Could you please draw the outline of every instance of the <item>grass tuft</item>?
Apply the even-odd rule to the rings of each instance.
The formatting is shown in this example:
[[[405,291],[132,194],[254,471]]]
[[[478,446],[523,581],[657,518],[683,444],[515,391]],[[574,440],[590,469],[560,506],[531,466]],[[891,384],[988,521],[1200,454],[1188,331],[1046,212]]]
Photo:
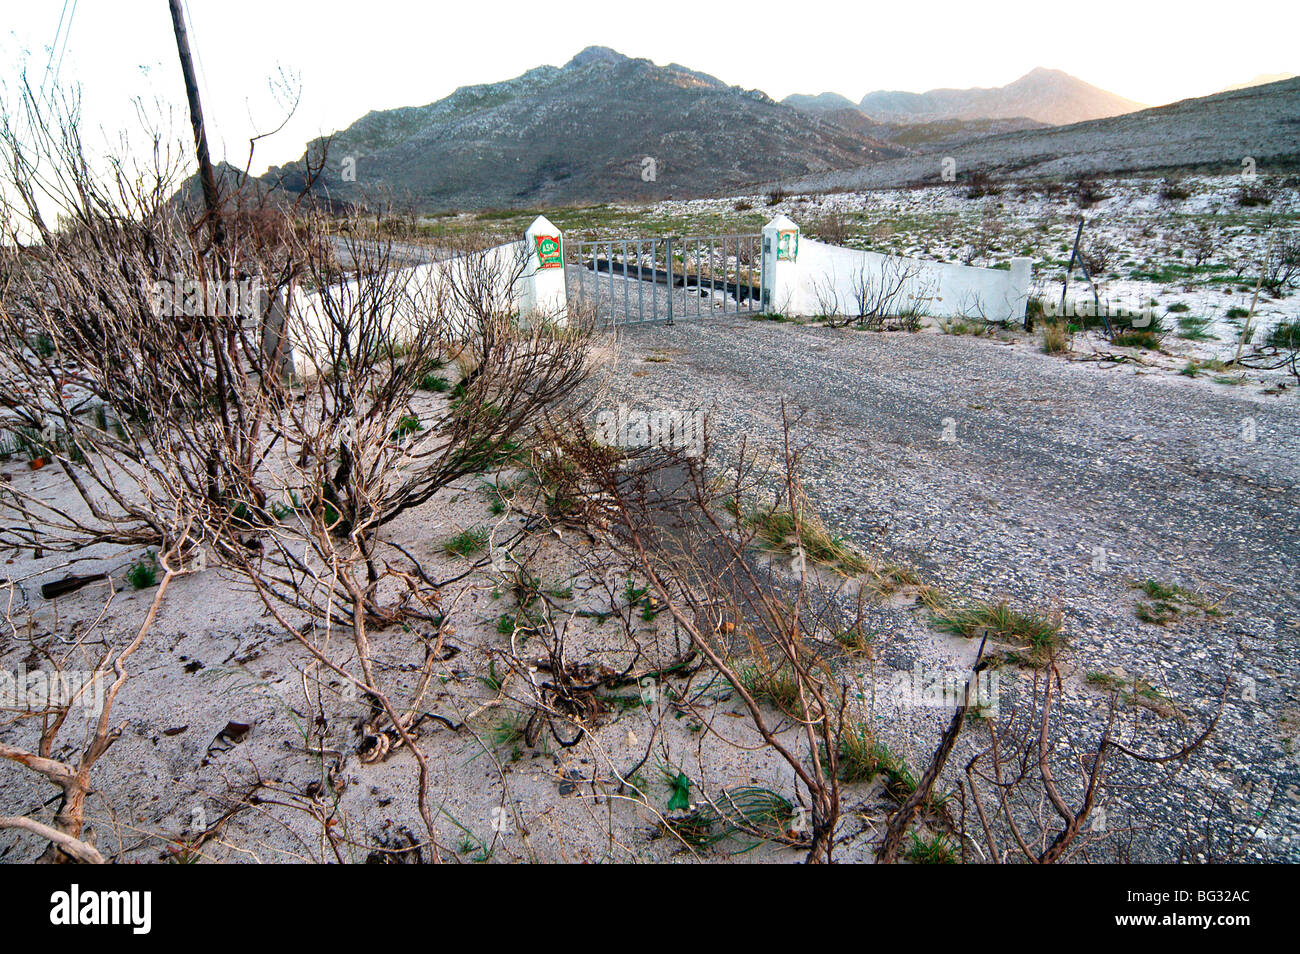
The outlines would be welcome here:
[[[917,864],[956,864],[958,860],[957,851],[950,838],[942,832],[923,838],[912,832],[910,844],[906,853],[907,860]]]
[[[465,530],[448,539],[443,546],[444,552],[450,555],[468,557],[478,553],[485,549],[488,543],[488,530],[484,526]]]
[[[969,638],[980,638],[986,636],[995,641],[1011,644],[1015,647],[1000,654],[1000,661],[1037,668],[1045,667],[1053,654],[1064,642],[1060,616],[1014,610],[1005,600],[997,603],[974,602],[965,604],[941,606],[934,611],[932,619],[943,630]]]
[[[1048,323],[1043,326],[1042,341],[1042,351],[1048,354],[1063,353],[1068,351],[1070,346],[1070,334],[1067,326],[1063,323]]]

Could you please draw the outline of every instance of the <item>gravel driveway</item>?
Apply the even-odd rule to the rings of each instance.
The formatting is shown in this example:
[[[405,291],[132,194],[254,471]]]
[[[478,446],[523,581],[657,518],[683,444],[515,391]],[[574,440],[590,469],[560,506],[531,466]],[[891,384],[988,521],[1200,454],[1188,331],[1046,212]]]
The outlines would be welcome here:
[[[729,318],[624,328],[613,400],[648,409],[707,410],[715,447],[724,455],[742,436],[775,446],[781,430],[781,398],[798,418],[793,435],[805,447],[801,475],[828,524],[861,547],[901,558],[950,591],[1063,610],[1078,690],[1086,672],[1122,671],[1146,678],[1201,724],[1212,712],[1230,670],[1224,715],[1215,736],[1174,786],[1142,794],[1147,826],[1130,849],[1139,860],[1172,860],[1202,851],[1180,833],[1210,817],[1238,857],[1300,860],[1300,773],[1295,749],[1300,718],[1296,556],[1300,551],[1300,423],[1294,390],[1270,397],[1197,380],[1078,364],[989,340],[925,334],[879,334]],[[1133,581],[1151,578],[1221,600],[1222,618],[1189,611],[1165,626],[1139,622]],[[1079,713],[1105,705],[1100,695],[1076,690],[1072,704]]]

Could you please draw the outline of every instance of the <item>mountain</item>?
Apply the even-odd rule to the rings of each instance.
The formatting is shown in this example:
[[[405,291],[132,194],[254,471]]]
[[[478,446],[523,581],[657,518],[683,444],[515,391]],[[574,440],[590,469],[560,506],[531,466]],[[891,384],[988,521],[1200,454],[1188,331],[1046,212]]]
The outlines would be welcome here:
[[[1179,169],[1240,170],[1243,156],[1254,158],[1261,173],[1288,173],[1300,169],[1300,82],[1299,78],[1181,101],[1169,105],[1081,123],[989,136],[949,148],[961,181],[974,173],[1020,178],[1077,176]],[[787,192],[816,192],[900,187],[941,181],[940,166],[934,154],[884,160],[847,171],[842,170],[780,181]]]
[[[845,97],[835,93],[823,93],[816,96],[794,94],[783,99],[783,103],[853,131],[910,151],[925,151],[993,134],[1043,127],[1047,124],[1023,117],[1002,119],[944,119],[925,121],[898,120],[883,122],[872,117]]]
[[[1237,90],[1246,89],[1254,86],[1265,85],[1289,79],[1295,78],[1297,74],[1289,73],[1279,73],[1275,74],[1260,74],[1249,80],[1244,83],[1232,85],[1225,88],[1219,92],[1229,92]]]
[[[906,154],[907,150],[773,101],[760,91],[729,86],[714,77],[674,64],[663,67],[600,46],[583,50],[563,67],[541,66],[505,82],[465,87],[432,104],[369,113],[331,139],[323,179],[316,184],[333,198],[357,203],[384,193],[408,197],[421,211],[701,196],[728,192],[754,180],[783,178],[857,166],[862,163]],[[303,162],[326,146],[317,139],[300,161],[266,174],[292,191],[304,189]],[[346,159],[354,159],[355,181],[343,175]]]
[[[857,109],[857,105],[843,95],[832,92],[824,92],[818,95],[798,94],[792,94],[781,101],[783,104],[802,109],[811,110],[824,110]]]
[[[951,120],[1026,118],[1053,125],[1062,125],[1119,115],[1143,109],[1143,105],[1098,88],[1064,72],[1039,67],[1006,86],[992,88],[936,89],[923,93],[880,91],[869,93],[859,103],[860,109],[877,120],[919,122]]]

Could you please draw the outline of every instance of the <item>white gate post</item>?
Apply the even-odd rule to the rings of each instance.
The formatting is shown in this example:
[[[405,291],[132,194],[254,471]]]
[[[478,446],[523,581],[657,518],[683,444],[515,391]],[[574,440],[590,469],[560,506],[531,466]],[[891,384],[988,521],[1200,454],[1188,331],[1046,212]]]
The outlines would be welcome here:
[[[526,263],[519,280],[520,321],[525,322],[534,319],[566,326],[568,321],[566,294],[563,237],[559,229],[543,216],[539,215],[525,232]]]
[[[1011,309],[1010,320],[1014,322],[1024,323],[1026,315],[1031,279],[1032,258],[1026,257],[1016,257],[1011,259],[1010,266],[1011,299],[1010,304]]]
[[[765,313],[786,314],[795,302],[798,280],[798,267],[797,263],[800,229],[794,221],[782,214],[769,221],[762,229],[762,253],[761,306]]]

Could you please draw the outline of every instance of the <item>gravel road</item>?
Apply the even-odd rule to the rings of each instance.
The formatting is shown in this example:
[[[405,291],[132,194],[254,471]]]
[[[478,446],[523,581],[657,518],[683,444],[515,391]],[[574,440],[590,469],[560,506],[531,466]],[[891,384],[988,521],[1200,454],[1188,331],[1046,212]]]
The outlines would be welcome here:
[[[829,525],[861,547],[907,560],[946,590],[1063,610],[1074,669],[1072,710],[1079,718],[1106,705],[1102,695],[1084,690],[1083,673],[1117,670],[1149,680],[1199,725],[1211,716],[1230,672],[1219,730],[1174,784],[1143,791],[1130,852],[1137,861],[1237,852],[1237,857],[1300,860],[1300,772],[1296,749],[1300,712],[1296,557],[1300,550],[1300,423],[1294,390],[1270,397],[1195,380],[1080,364],[992,341],[928,334],[879,334],[728,318],[622,328],[614,400],[645,409],[706,410],[716,448],[724,455],[743,437],[775,446],[781,430],[781,400],[796,416],[804,482]],[[1222,618],[1189,610],[1164,627],[1138,621],[1133,581],[1151,578],[1221,600]],[[1185,832],[1210,817],[1223,839],[1215,850]]]

